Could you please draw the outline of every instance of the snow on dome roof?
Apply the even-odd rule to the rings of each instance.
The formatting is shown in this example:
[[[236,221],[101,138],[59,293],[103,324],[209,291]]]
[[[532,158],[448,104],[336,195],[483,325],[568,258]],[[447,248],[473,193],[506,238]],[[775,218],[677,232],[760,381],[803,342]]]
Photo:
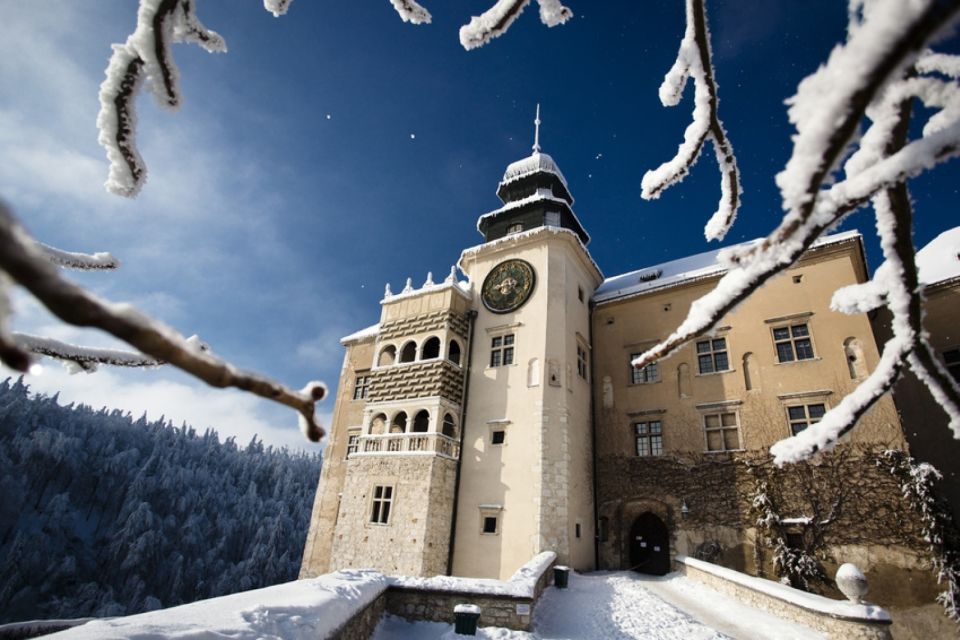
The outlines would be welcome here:
[[[929,285],[951,279],[960,277],[960,226],[943,232],[917,252],[915,259],[920,283]]]
[[[569,188],[565,178],[556,163],[550,155],[536,151],[527,157],[512,163],[506,168],[501,184],[509,183],[529,175],[539,172],[551,173],[557,176],[565,187]]]

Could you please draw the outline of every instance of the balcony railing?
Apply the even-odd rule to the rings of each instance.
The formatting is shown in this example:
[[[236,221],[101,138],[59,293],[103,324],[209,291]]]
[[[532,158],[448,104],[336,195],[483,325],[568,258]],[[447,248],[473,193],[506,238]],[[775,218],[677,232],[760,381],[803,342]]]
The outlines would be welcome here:
[[[350,455],[350,457],[358,456],[413,453],[418,454],[434,454],[456,460],[459,456],[459,444],[457,440],[438,433],[426,432],[361,436],[358,440],[358,450]]]

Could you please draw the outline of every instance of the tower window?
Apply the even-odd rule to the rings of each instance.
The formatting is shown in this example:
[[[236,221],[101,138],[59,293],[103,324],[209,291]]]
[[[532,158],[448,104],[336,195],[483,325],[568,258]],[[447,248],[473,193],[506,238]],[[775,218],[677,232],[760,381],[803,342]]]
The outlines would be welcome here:
[[[493,337],[491,341],[490,367],[495,367],[511,365],[514,363],[514,334],[508,334],[506,335]]]
[[[546,212],[544,222],[545,226],[552,226],[556,227],[560,226],[560,213],[552,211],[550,212]]]
[[[717,338],[717,339],[698,341],[696,347],[700,374],[726,371],[730,369],[729,365],[726,338]]]
[[[582,287],[578,286],[577,291],[578,295],[578,299],[582,304],[584,301],[584,291]]]
[[[496,534],[498,531],[498,518],[494,516],[485,516],[483,519],[483,525],[482,532],[485,534]]]
[[[367,398],[369,388],[370,376],[366,375],[357,376],[355,380],[355,385],[353,397],[354,400],[358,400]]]
[[[630,373],[630,378],[631,384],[641,384],[655,382],[659,381],[659,365],[655,362],[638,369],[628,362]],[[641,353],[630,354],[630,362],[639,357]]]
[[[494,430],[491,434],[491,443],[494,445],[502,445],[505,441],[505,430]]]
[[[519,233],[523,231],[523,223],[515,223],[508,226],[507,230],[507,234],[514,234]]]
[[[346,456],[349,457],[349,455],[358,451],[359,445],[359,439],[360,435],[359,431],[348,432],[348,439],[347,443]]]
[[[393,490],[392,486],[377,485],[374,489],[374,495],[372,503],[372,510],[370,522],[376,524],[389,524],[389,518],[392,506]]]
[[[585,380],[588,378],[587,369],[587,354],[586,347],[578,344],[577,347],[577,370],[579,377]]]

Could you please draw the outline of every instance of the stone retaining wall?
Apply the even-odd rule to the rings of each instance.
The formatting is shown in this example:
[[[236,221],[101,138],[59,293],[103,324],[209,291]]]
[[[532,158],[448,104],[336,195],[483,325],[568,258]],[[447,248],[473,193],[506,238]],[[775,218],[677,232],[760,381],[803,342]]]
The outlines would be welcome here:
[[[355,615],[331,635],[328,637],[332,640],[369,640],[383,616],[386,604],[386,592],[384,592]]]
[[[826,634],[828,638],[847,640],[891,640],[891,618],[885,610],[875,605],[859,605],[849,602],[833,600],[814,594],[799,591],[783,585],[683,556],[676,556],[677,571],[717,591],[733,596],[745,605],[752,606],[799,623]]]

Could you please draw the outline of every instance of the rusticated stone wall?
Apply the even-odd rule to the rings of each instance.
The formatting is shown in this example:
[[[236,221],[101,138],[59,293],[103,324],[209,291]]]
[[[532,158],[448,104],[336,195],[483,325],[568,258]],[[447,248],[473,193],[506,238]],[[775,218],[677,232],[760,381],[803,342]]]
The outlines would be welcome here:
[[[466,340],[468,329],[468,321],[465,314],[447,310],[442,310],[380,323],[379,340],[386,340],[431,331],[448,329]]]
[[[368,403],[386,402],[405,399],[440,396],[456,403],[461,401],[464,379],[464,370],[447,360],[440,359],[385,368],[373,371],[368,396]]]

